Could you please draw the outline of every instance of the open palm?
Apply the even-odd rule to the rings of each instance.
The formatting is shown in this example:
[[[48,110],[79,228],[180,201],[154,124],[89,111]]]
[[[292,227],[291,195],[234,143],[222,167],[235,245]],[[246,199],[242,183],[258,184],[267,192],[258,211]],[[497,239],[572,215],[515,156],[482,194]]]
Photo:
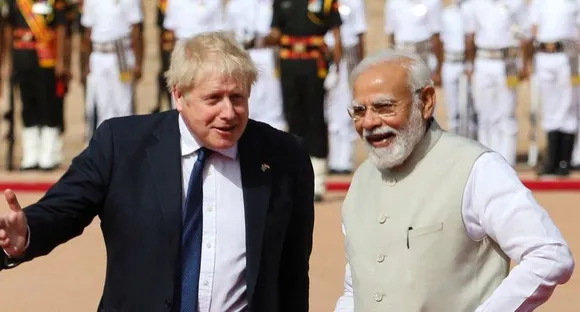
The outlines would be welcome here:
[[[10,210],[8,214],[0,217],[0,247],[11,257],[18,257],[24,253],[27,242],[27,222],[26,217],[22,209],[17,200],[16,196],[12,190],[6,190],[4,194]]]

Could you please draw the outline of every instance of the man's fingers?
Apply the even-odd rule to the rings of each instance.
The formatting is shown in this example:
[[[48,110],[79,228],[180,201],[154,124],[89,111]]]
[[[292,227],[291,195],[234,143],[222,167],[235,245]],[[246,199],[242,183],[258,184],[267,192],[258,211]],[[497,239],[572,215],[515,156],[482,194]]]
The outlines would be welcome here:
[[[19,212],[22,210],[19,204],[15,194],[11,189],[8,189],[4,191],[5,197],[10,209],[15,212]]]
[[[11,242],[9,238],[4,238],[6,239],[0,239],[0,247],[3,249],[7,249],[11,247]]]

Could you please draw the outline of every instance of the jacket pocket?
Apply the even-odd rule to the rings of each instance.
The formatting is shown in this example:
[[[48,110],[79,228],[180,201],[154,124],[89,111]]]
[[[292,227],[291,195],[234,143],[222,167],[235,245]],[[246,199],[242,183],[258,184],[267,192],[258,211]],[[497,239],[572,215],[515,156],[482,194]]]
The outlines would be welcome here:
[[[426,226],[410,229],[408,234],[410,239],[411,238],[416,238],[440,232],[443,230],[444,226],[443,222],[439,222],[434,224]]]

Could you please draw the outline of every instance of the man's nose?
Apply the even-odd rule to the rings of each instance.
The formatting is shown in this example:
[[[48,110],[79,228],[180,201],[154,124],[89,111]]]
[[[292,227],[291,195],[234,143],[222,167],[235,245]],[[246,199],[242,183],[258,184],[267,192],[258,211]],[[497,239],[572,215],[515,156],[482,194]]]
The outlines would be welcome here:
[[[235,112],[234,106],[231,100],[227,97],[225,97],[222,102],[222,108],[223,106],[220,116],[221,118],[229,120],[234,119],[236,115]]]
[[[380,126],[382,122],[380,116],[373,111],[371,110],[367,110],[364,115],[360,121],[363,129],[371,130],[375,128]]]

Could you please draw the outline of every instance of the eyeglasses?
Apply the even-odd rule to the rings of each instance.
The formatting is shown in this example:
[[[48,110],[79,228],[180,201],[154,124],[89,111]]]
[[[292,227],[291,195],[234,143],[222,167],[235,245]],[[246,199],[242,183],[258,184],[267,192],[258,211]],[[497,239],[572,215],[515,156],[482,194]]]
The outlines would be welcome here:
[[[351,118],[356,121],[365,117],[366,113],[369,109],[380,117],[389,117],[395,115],[397,111],[396,108],[399,106],[392,103],[374,103],[369,106],[361,105],[360,104],[351,106],[347,110]]]
[[[401,105],[399,104],[394,104],[399,101],[388,99],[379,99],[367,106],[360,104],[355,104],[348,108],[347,111],[350,117],[355,121],[357,121],[365,117],[367,110],[371,111],[380,117],[390,117],[396,115]],[[421,92],[424,88],[420,88],[413,91],[413,96]]]

